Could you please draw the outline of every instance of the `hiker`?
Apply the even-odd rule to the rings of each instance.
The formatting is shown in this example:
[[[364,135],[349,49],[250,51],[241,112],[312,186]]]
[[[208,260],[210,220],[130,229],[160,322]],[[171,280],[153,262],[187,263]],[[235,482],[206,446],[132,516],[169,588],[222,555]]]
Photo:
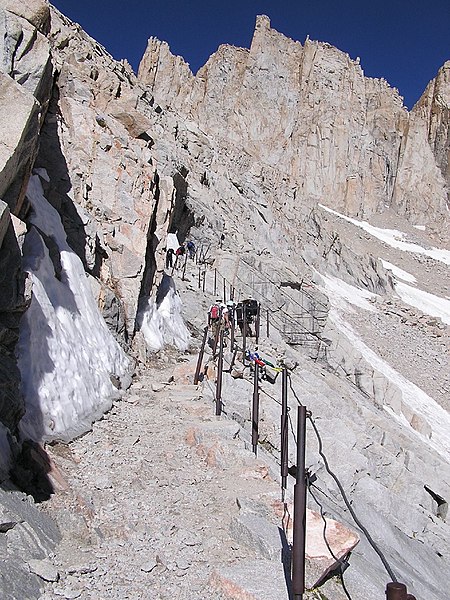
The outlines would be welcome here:
[[[220,323],[222,316],[222,304],[221,300],[217,300],[213,305],[211,305],[208,311],[208,326],[211,327]]]
[[[195,250],[196,250],[194,242],[191,240],[189,240],[186,245],[187,249],[189,253],[189,257],[192,261],[195,257]]]
[[[226,304],[227,308],[227,312],[229,327],[231,328],[233,325],[235,318],[235,309],[236,305],[234,301],[233,300],[229,300]]]
[[[214,348],[222,325],[222,311],[223,305],[220,299],[211,305],[208,311],[208,327],[210,327],[212,336],[209,343],[212,348]]]
[[[236,320],[239,327],[242,335],[244,334],[244,313],[245,311],[246,333],[246,337],[253,337],[251,326],[257,313],[257,309],[258,305],[257,301],[251,298],[249,298],[237,304],[236,309]]]
[[[172,268],[173,266],[173,256],[174,252],[173,248],[168,248],[166,251],[166,268]]]
[[[181,246],[179,246],[175,252],[176,258],[174,267],[177,268],[179,259],[185,254],[185,247],[183,243]]]

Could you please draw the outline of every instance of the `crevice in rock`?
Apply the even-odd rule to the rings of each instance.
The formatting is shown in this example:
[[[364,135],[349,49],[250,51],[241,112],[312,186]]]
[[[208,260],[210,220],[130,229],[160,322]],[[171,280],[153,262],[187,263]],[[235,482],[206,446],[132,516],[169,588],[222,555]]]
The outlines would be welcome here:
[[[173,209],[169,231],[171,233],[176,233],[181,244],[185,241],[191,228],[195,223],[195,218],[193,213],[187,204],[188,186],[186,179],[188,171],[185,167],[181,167],[173,176],[173,180],[175,188],[175,204]]]
[[[448,510],[448,503],[445,499],[425,485],[424,488],[425,490],[431,497],[436,504],[435,508],[434,506],[436,516],[437,516],[444,521],[446,521]]]
[[[155,184],[154,197],[155,202],[154,207],[150,221],[147,237],[147,242],[144,271],[141,283],[134,333],[140,330],[142,324],[141,320],[143,312],[142,309],[149,297],[152,289],[157,266],[155,256],[155,251],[159,241],[155,234],[157,223],[157,215],[160,197],[159,174],[155,172],[154,180]]]
[[[34,168],[45,168],[49,176],[50,183],[41,178],[45,196],[50,203],[59,213],[67,238],[68,244],[81,260],[86,271],[89,271],[86,259],[87,234],[74,203],[69,195],[72,185],[67,163],[62,150],[59,138],[57,123],[61,116],[58,104],[60,95],[56,76],[54,81],[53,92],[44,124],[41,131],[39,151]]]

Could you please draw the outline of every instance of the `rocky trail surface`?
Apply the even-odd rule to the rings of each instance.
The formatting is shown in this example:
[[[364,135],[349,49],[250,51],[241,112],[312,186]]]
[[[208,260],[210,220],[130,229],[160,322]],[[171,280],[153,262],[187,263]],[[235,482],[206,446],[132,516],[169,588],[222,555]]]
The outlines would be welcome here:
[[[239,438],[239,424],[222,417],[214,417],[214,407],[202,397],[201,386],[172,381],[173,365],[161,367],[161,359],[153,359],[153,367],[143,373],[104,419],[95,424],[92,431],[68,445],[54,445],[49,452],[61,476],[56,477],[58,490],[45,507],[57,520],[63,532],[63,540],[56,552],[52,566],[43,564],[43,578],[49,580],[40,600],[50,600],[75,598],[105,600],[174,598],[183,599],[257,598],[262,600],[288,597],[281,560],[267,561],[273,552],[262,531],[253,538],[253,549],[247,544],[248,534],[236,525],[239,511],[256,512],[262,497],[279,498],[280,491],[263,460],[257,459]],[[195,363],[177,365],[174,371],[192,373]],[[332,582],[333,598],[340,598],[341,594]]]

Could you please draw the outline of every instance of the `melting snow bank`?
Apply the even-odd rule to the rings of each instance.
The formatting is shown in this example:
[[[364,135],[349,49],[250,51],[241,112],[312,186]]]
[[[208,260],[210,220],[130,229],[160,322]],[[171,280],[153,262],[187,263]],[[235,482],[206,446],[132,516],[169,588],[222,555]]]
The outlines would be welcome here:
[[[184,323],[182,316],[182,303],[176,291],[175,285],[172,278],[165,274],[159,287],[156,300],[149,298],[141,309],[138,316],[138,321],[148,349],[155,352],[159,350],[166,344],[174,345],[180,350],[187,350],[189,343],[190,335]]]
[[[380,259],[384,268],[391,271],[395,277],[411,283],[416,283],[416,279],[413,275],[394,265],[386,260]]]
[[[398,422],[407,427],[441,455],[450,461],[450,414],[437,404],[435,400],[414,384],[401,375],[374,352],[359,338],[351,327],[339,314],[334,307],[329,314],[330,320],[335,326],[347,339],[353,348],[358,351],[374,370],[373,377],[373,391],[375,399],[380,401],[384,409],[395,418]],[[377,372],[383,376],[388,384],[395,386],[393,390],[389,390],[387,385],[383,384],[377,376]],[[400,392],[395,394],[395,387]]]
[[[447,265],[450,265],[450,251],[437,248],[426,249],[415,243],[405,241],[406,234],[397,230],[385,229],[372,226],[367,222],[348,217],[324,205],[318,204],[322,209],[341,218],[346,221],[351,223],[363,229],[368,233],[373,236],[391,246],[398,249],[428,256]]]
[[[67,441],[88,430],[93,422],[111,407],[113,400],[120,396],[111,379],[111,375],[120,378],[123,387],[129,386],[131,362],[109,331],[99,311],[81,262],[68,245],[59,214],[45,199],[39,177],[33,174],[26,193],[34,211],[29,220],[34,225],[27,234],[23,245],[24,269],[28,272],[33,284],[33,297],[30,307],[22,319],[18,347],[18,362],[21,373],[22,387],[26,405],[26,413],[20,424],[22,435],[37,441],[55,439]]]
[[[409,285],[403,282],[396,281],[394,285],[397,294],[405,303],[410,305],[431,316],[440,318],[445,324],[450,324],[450,300],[443,298]],[[416,283],[416,278],[410,274],[387,261],[382,260],[383,267],[392,271],[394,277],[410,283]]]
[[[413,307],[417,308],[425,314],[440,318],[445,324],[450,324],[450,300],[448,300],[417,288],[413,287],[401,282],[395,282],[395,289],[400,298],[406,303]]]
[[[323,291],[330,299],[333,305],[348,310],[352,310],[349,305],[354,305],[374,313],[377,309],[369,302],[378,296],[372,292],[360,290],[361,289],[349,284],[338,278],[330,275],[325,275],[316,271],[314,272],[319,276],[323,283]]]

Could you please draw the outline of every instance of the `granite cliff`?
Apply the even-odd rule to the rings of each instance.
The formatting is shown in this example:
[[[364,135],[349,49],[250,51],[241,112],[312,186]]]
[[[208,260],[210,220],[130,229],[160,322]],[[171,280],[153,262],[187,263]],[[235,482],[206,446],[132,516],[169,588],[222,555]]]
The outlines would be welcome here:
[[[173,344],[181,352],[197,346],[212,293],[212,269],[243,295],[252,295],[273,312],[274,332],[264,351],[285,356],[304,402],[319,416],[328,451],[341,467],[342,479],[372,529],[383,531],[383,550],[416,594],[442,600],[450,551],[445,509],[450,492],[449,284],[449,149],[450,63],[445,63],[410,113],[386,81],[366,78],[358,61],[328,44],[307,39],[303,45],[272,29],[268,17],[258,17],[250,50],[222,45],[194,77],[184,59],[172,55],[167,44],[151,37],[136,76],[126,61],[116,62],[101,45],[44,0],[1,1],[0,104],[3,139],[0,149],[0,255],[2,286],[0,296],[0,421],[1,475],[4,487],[14,485],[30,492],[33,473],[28,456],[47,441],[69,441],[83,433],[124,394],[134,372],[144,372],[156,349]],[[168,233],[177,233],[180,243],[190,237],[209,252],[205,265],[206,291],[196,284],[197,270],[189,266],[188,281],[164,269]],[[367,600],[378,597],[382,578],[364,544],[353,569],[364,582]],[[348,522],[346,511],[337,505],[335,486],[315,464],[328,513]],[[245,431],[244,380],[228,384],[229,403]],[[278,456],[278,415],[266,408],[264,442]],[[14,597],[37,597],[38,580],[19,567],[21,588]],[[35,544],[34,559],[52,552],[58,536],[49,524],[45,543]],[[12,570],[5,572],[5,585],[19,576]],[[311,466],[318,461],[315,447],[307,456]],[[188,330],[181,322],[179,293]]]

